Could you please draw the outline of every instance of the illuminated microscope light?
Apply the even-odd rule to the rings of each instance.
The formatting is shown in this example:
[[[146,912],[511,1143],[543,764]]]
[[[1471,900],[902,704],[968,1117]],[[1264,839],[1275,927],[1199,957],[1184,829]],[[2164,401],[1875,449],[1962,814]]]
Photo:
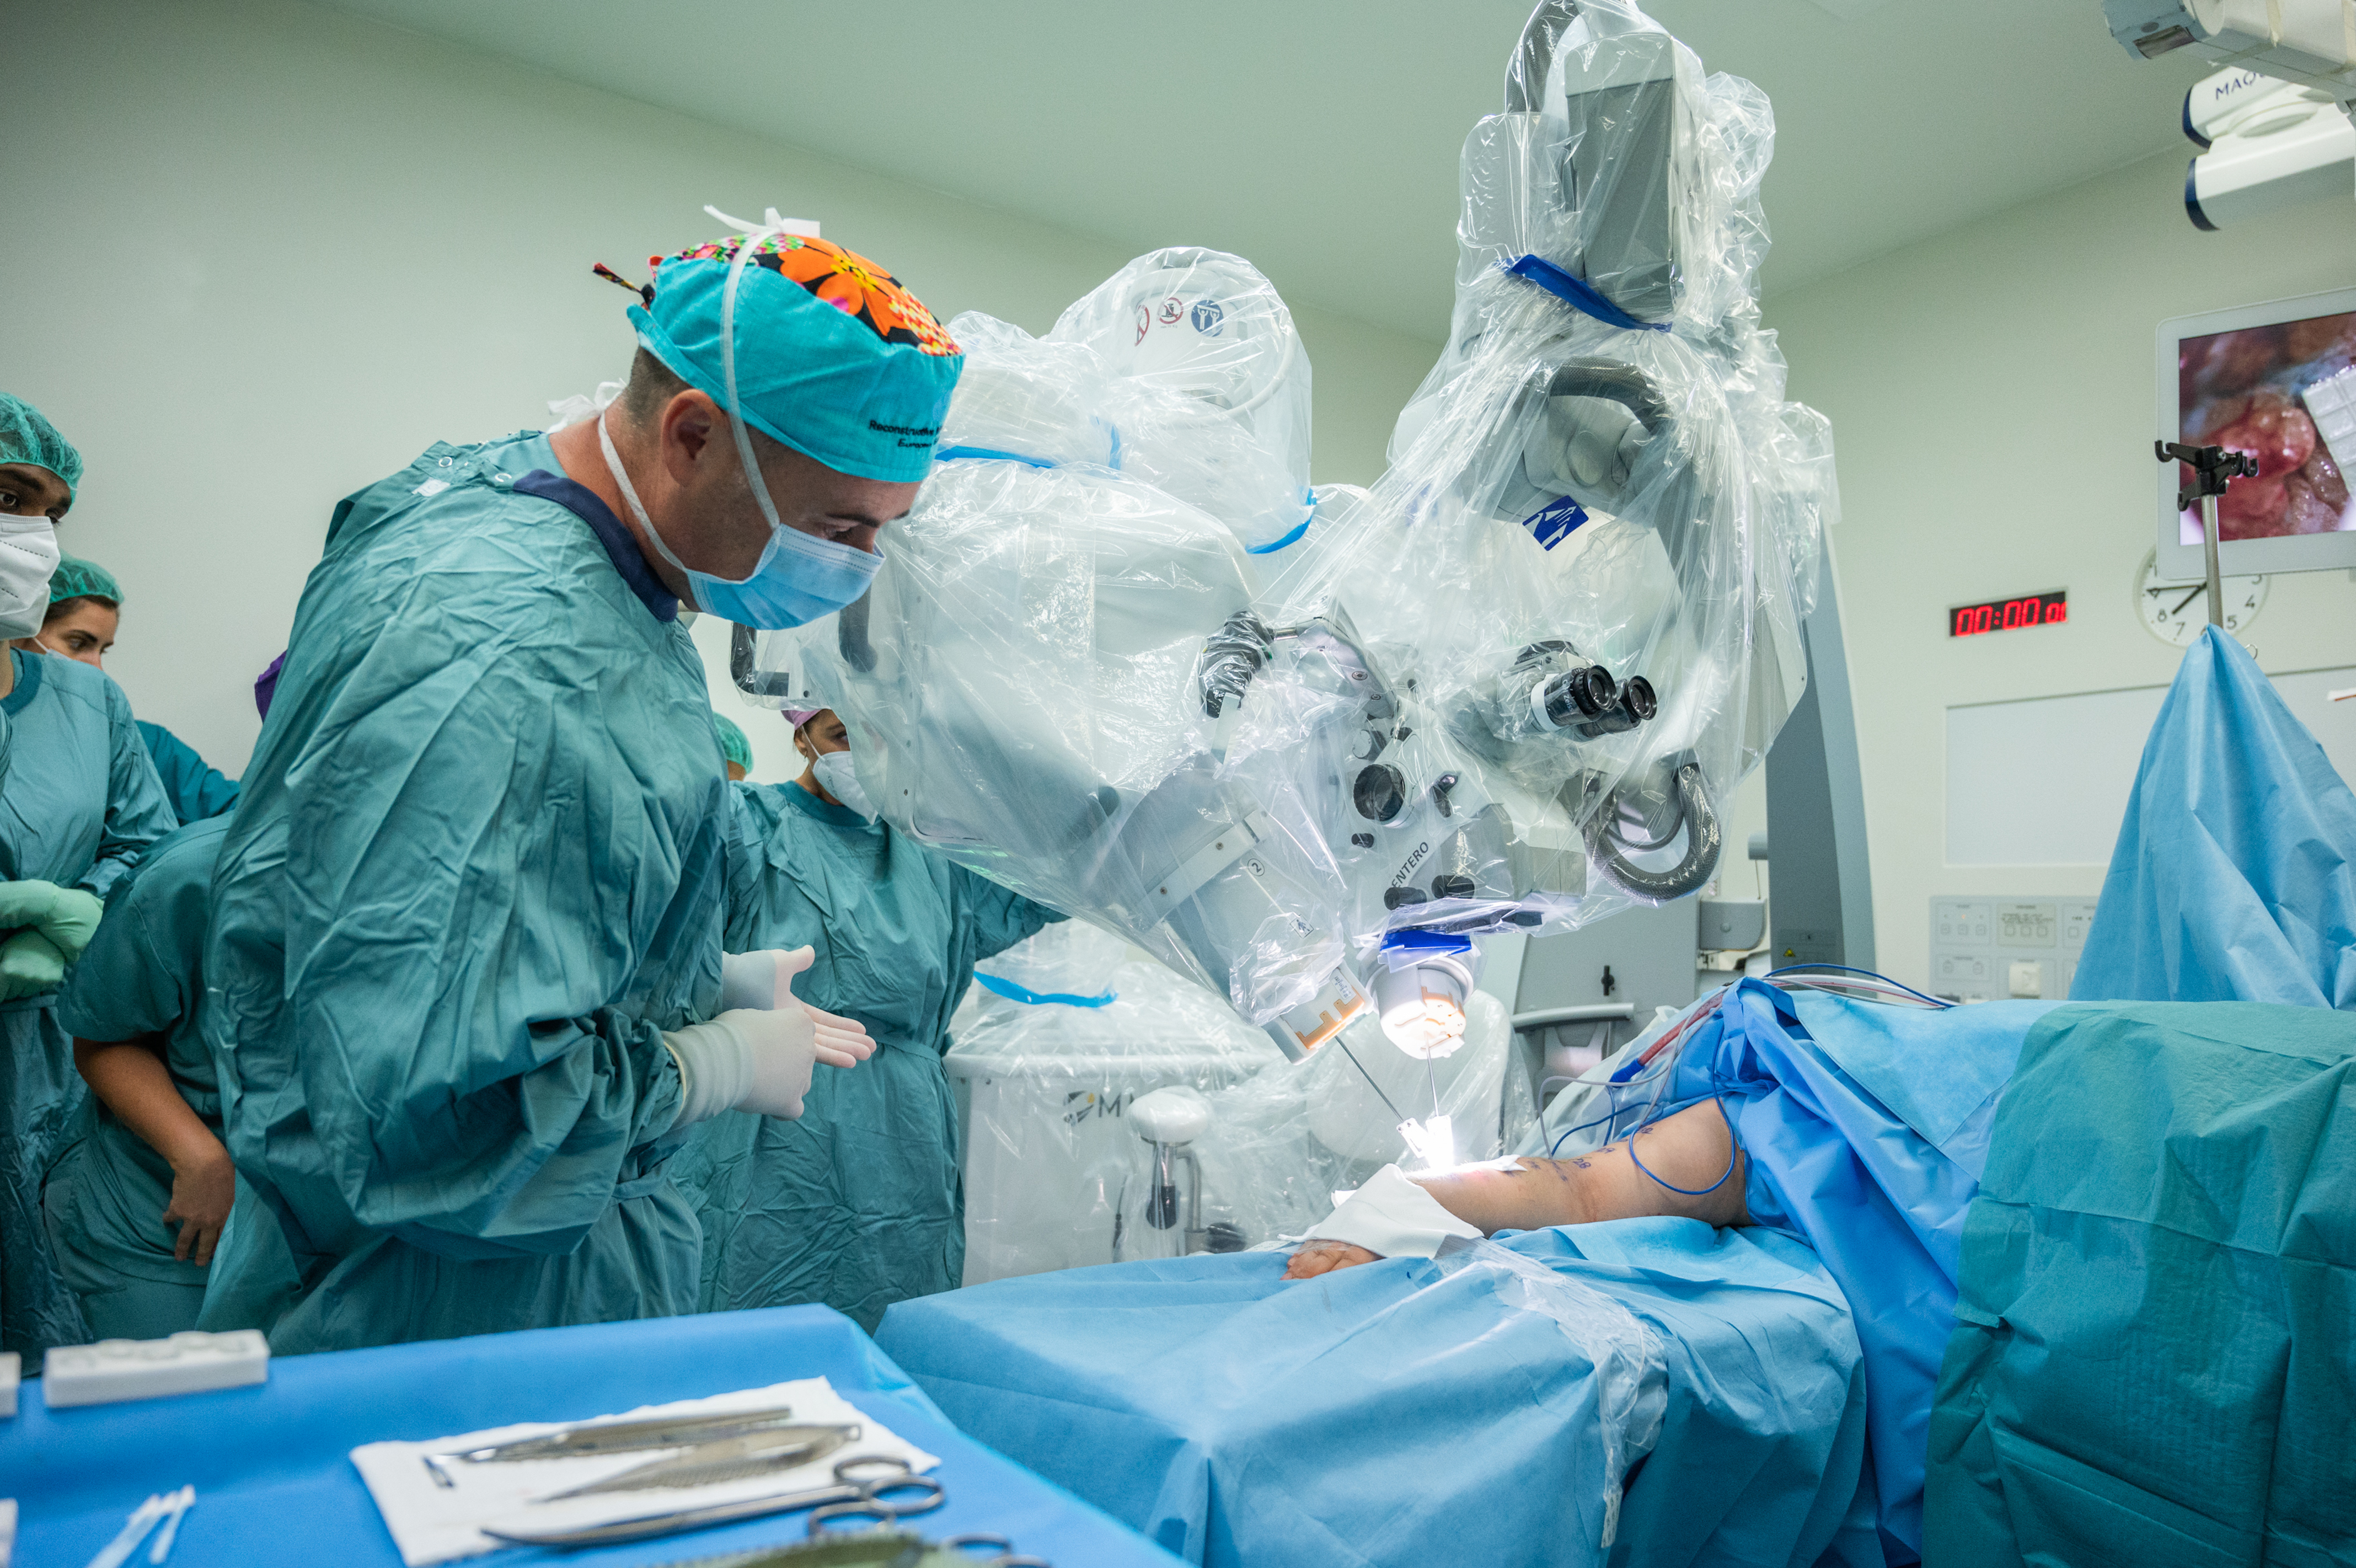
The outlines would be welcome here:
[[[1437,1113],[1420,1122],[1412,1118],[1398,1123],[1398,1129],[1411,1155],[1423,1161],[1426,1172],[1444,1172],[1455,1169],[1456,1158],[1451,1116],[1444,1113]]]
[[[1466,1025],[1466,1006],[1476,982],[1472,967],[1454,954],[1432,954],[1396,970],[1378,971],[1373,977],[1372,995],[1387,1037],[1403,1052],[1419,1059],[1447,1057],[1462,1047]]]

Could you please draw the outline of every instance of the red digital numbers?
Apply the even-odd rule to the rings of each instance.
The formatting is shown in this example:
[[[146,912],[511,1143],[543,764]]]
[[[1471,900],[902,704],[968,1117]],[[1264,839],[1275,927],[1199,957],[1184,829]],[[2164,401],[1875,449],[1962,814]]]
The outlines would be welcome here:
[[[1955,607],[1950,611],[1949,636],[1966,637],[2063,622],[2067,619],[2067,590],[2047,592]]]

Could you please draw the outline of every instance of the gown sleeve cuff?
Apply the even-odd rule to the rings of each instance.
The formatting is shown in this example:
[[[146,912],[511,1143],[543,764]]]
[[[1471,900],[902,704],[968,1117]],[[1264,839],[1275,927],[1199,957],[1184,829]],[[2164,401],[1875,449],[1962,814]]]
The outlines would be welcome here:
[[[746,1097],[753,1086],[753,1060],[750,1044],[729,1023],[714,1020],[664,1034],[664,1043],[677,1065],[681,1078],[681,1102],[670,1130],[675,1132],[724,1112]]]

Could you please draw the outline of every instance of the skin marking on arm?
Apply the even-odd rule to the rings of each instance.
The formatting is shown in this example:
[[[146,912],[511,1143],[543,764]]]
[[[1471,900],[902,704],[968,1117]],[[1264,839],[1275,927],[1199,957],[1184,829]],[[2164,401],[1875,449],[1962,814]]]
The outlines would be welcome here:
[[[1749,1167],[1718,1104],[1712,1101],[1690,1107],[1604,1149],[1566,1160],[1525,1157],[1510,1170],[1473,1170],[1410,1177],[1425,1187],[1443,1208],[1484,1233],[1655,1216],[1698,1219],[1719,1228],[1751,1223],[1743,1195]],[[1296,1252],[1285,1278],[1307,1278],[1376,1260],[1365,1248],[1312,1240]],[[1552,1183],[1521,1183],[1516,1177],[1543,1171],[1556,1177]],[[1644,1140],[1642,1170],[1629,1151],[1637,1138]]]

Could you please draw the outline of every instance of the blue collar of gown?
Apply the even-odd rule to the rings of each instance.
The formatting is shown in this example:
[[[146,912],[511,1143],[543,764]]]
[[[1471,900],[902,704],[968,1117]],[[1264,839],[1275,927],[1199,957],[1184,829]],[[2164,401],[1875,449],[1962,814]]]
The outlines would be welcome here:
[[[42,665],[46,656],[11,648],[9,651],[14,660],[16,685],[5,700],[0,700],[0,712],[13,717],[23,710],[35,697],[41,683]]]
[[[634,537],[597,494],[567,476],[536,468],[514,481],[513,490],[558,504],[583,519],[596,535],[624,581],[659,621],[670,622],[678,616],[679,601],[652,572]]]

